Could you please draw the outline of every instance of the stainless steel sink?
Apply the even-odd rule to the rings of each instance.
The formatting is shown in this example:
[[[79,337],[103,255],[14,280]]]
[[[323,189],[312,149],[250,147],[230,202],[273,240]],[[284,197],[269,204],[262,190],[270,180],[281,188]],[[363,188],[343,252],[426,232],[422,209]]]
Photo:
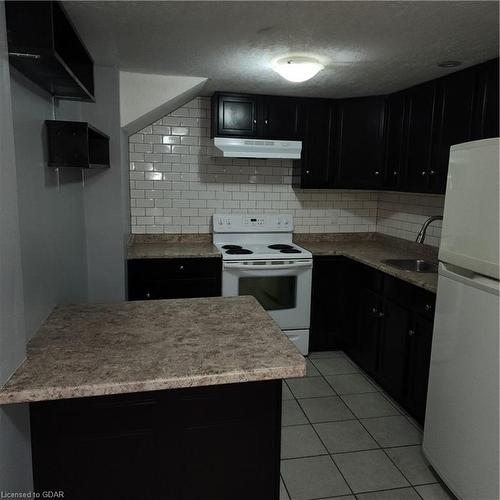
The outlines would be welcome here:
[[[437,273],[438,268],[437,264],[421,259],[387,259],[380,262],[402,270],[415,272],[422,273]]]

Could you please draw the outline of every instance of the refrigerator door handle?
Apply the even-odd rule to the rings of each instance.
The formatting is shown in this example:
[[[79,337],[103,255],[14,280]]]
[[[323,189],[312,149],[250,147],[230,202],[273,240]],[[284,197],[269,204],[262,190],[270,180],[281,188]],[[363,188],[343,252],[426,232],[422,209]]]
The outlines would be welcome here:
[[[439,265],[439,275],[445,276],[451,279],[472,287],[497,295],[499,295],[499,281],[470,271],[466,269],[441,262]]]

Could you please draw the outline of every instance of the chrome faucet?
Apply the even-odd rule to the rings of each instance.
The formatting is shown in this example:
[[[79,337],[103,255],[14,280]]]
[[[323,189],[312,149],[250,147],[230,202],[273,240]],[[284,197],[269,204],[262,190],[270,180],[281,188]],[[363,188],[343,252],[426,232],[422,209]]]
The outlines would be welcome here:
[[[437,220],[443,220],[443,216],[430,216],[424,223],[417,236],[416,240],[415,240],[417,243],[424,244],[427,229],[429,225],[433,222]]]

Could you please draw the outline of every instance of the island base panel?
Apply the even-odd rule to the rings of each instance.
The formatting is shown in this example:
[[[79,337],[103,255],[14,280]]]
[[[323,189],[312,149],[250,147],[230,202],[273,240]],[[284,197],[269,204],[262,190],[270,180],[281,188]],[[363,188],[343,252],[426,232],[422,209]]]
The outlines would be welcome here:
[[[36,491],[63,491],[67,499],[191,500],[279,500],[281,399],[281,380],[266,381],[162,391],[30,403],[34,486]]]

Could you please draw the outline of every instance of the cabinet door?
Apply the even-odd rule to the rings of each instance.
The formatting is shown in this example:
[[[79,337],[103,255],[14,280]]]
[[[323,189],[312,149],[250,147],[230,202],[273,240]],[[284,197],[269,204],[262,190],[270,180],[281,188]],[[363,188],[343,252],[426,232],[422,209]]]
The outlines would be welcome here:
[[[342,346],[344,321],[347,314],[346,307],[346,297],[350,291],[346,290],[348,285],[340,287],[334,284],[349,282],[345,279],[347,263],[343,258],[335,257],[316,257],[314,261],[312,283],[310,345],[310,351],[333,350],[340,349]]]
[[[297,139],[298,135],[298,126],[299,100],[295,98],[272,96],[265,97],[263,130],[265,137],[273,139]]]
[[[486,138],[499,137],[499,60],[498,58],[481,65],[477,68],[477,88],[475,104],[473,129],[472,138],[477,140]]]
[[[355,338],[349,354],[359,366],[372,375],[376,373],[378,362],[378,351],[380,324],[381,302],[380,296],[371,290],[366,288],[361,288],[354,297],[358,305],[356,315]]]
[[[445,193],[450,146],[469,141],[471,137],[471,130],[474,98],[476,83],[476,72],[472,70],[465,70],[453,74],[439,80],[437,86],[436,109],[436,124],[432,149],[432,157],[431,168],[429,169],[430,191],[437,193]]]
[[[406,121],[406,134],[407,138],[405,150],[406,163],[403,189],[415,192],[427,192],[429,188],[429,176],[434,118],[435,94],[435,82],[430,82],[411,89],[407,92],[408,99],[407,103],[408,107],[408,111]]]
[[[400,188],[405,164],[405,131],[404,127],[405,119],[405,114],[407,97],[405,93],[400,92],[392,95],[388,98],[386,137],[386,157],[384,177],[384,187],[393,190]]]
[[[322,189],[331,187],[333,171],[330,164],[330,160],[331,156],[330,151],[333,128],[333,105],[327,100],[317,99],[307,101],[305,113],[305,122],[303,142],[302,158],[300,166],[300,186],[303,188],[318,188]]]
[[[387,392],[397,400],[401,400],[403,396],[404,385],[406,373],[407,355],[407,335],[410,324],[410,311],[395,302],[385,299],[383,307],[383,319],[381,329],[379,349],[379,362],[377,370],[377,379]]]
[[[240,136],[247,137],[257,137],[260,133],[258,124],[259,118],[258,114],[259,108],[259,97],[254,95],[220,94],[214,95],[215,103],[213,107],[215,131],[214,135]]]
[[[336,186],[340,187],[353,188],[375,188],[381,186],[383,177],[385,112],[386,106],[386,97],[373,97],[345,99],[338,102],[335,162],[337,174]]]
[[[406,397],[407,401],[406,406],[412,415],[419,423],[423,424],[425,416],[425,412],[427,393],[432,342],[433,322],[430,320],[415,314],[412,327],[408,333],[410,340],[407,393]]]

